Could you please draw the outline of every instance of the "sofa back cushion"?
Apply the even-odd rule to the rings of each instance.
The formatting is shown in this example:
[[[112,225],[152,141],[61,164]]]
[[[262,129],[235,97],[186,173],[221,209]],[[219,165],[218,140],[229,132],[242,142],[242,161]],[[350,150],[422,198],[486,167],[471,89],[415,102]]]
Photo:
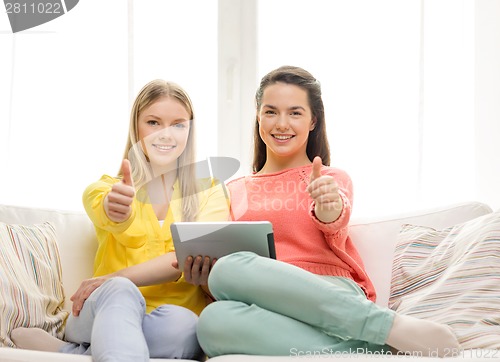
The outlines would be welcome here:
[[[16,327],[36,327],[44,329],[54,336],[61,338],[63,334],[63,326],[68,313],[63,311],[64,293],[59,253],[54,228],[50,223],[37,224],[29,226],[14,224],[7,224],[0,222],[0,316],[0,346],[14,347],[9,333]]]
[[[491,208],[486,204],[478,202],[465,202],[444,207],[421,210],[390,216],[375,218],[359,218],[351,220],[350,234],[365,264],[366,270],[374,285],[377,293],[377,304],[384,306],[388,305],[390,290],[392,266],[395,248],[401,228],[405,224],[420,225],[440,229],[464,222],[492,212]]]
[[[92,277],[93,271],[93,262],[97,247],[97,242],[94,228],[84,211],[67,211],[48,209],[23,207],[4,205],[0,205],[0,222],[12,224],[31,225],[49,222],[53,225],[58,245],[61,262],[63,285],[66,297],[64,309],[71,310],[71,302],[69,299],[79,286],[82,280]]]
[[[454,226],[437,230],[433,228],[411,225],[405,225],[400,233],[394,258],[391,290],[390,307],[400,313],[449,325],[454,331],[462,349],[500,349],[500,212],[493,212]]]
[[[377,292],[377,304],[387,306],[389,298],[392,266],[394,251],[400,229],[403,224],[410,224],[426,226],[437,228],[443,228],[457,224],[491,212],[491,208],[483,203],[475,202],[468,202],[450,206],[425,210],[385,217],[372,218],[360,217],[351,219],[350,231],[351,236],[360,253],[368,273],[373,282]],[[27,225],[49,221],[54,225],[59,246],[63,276],[63,283],[66,295],[65,309],[70,310],[72,305],[68,298],[76,291],[82,280],[92,277],[93,262],[97,246],[94,227],[84,212],[68,211],[0,205],[0,222],[23,224]]]

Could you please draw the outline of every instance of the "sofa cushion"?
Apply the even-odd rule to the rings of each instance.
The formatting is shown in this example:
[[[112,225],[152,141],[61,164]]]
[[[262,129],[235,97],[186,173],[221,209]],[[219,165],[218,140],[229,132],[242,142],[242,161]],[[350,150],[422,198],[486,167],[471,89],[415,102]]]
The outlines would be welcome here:
[[[18,224],[27,225],[40,224],[45,222],[49,222],[55,227],[63,274],[63,283],[66,295],[65,309],[69,311],[72,305],[70,298],[80,285],[83,280],[90,278],[93,274],[93,262],[97,247],[97,241],[94,227],[90,220],[84,211],[68,211],[64,210],[35,208],[7,205],[0,205],[0,221],[11,224]]]
[[[387,306],[389,300],[393,255],[402,224],[409,224],[420,225],[440,229],[452,226],[492,212],[491,208],[486,204],[478,202],[464,202],[445,206],[394,214],[390,216],[353,218],[350,225],[350,234],[364,262],[366,270],[376,289],[377,295],[377,305]]]
[[[19,326],[43,328],[60,339],[63,335],[63,325],[68,313],[62,310],[64,302],[64,292],[62,282],[62,274],[58,249],[53,225],[49,223],[25,226],[24,225],[0,223],[0,316],[0,346],[15,346],[10,338],[10,331]]]
[[[500,212],[495,212],[454,226],[439,230],[415,225],[404,225],[399,235],[394,258],[389,306],[400,313],[447,324],[452,327],[464,349],[482,348],[496,349],[500,347]]]

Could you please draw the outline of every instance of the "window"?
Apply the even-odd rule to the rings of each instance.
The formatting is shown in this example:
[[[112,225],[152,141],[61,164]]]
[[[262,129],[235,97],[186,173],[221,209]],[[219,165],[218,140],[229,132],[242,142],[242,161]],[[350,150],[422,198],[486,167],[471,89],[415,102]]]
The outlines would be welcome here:
[[[1,66],[0,99],[0,160],[3,168],[0,180],[0,203],[66,209],[81,209],[81,194],[85,187],[105,173],[113,175],[117,173],[125,147],[129,121],[129,111],[135,95],[146,82],[154,78],[162,78],[177,82],[187,90],[192,97],[198,122],[199,154],[201,158],[215,154],[217,142],[217,95],[215,91],[217,82],[217,1],[197,0],[184,1],[148,0],[135,1],[111,0],[105,1],[81,0],[76,7],[65,15],[43,25],[20,33],[12,34],[7,16],[1,18],[0,27]]]
[[[332,152],[332,165],[345,169],[353,179],[355,194],[355,212],[372,215],[424,205],[455,201],[457,197],[473,196],[463,190],[471,191],[474,179],[469,176],[461,177],[457,185],[457,163],[473,164],[472,140],[469,133],[473,123],[472,111],[473,97],[463,92],[471,88],[470,77],[473,71],[471,59],[472,47],[464,39],[464,34],[472,34],[467,21],[471,16],[464,7],[447,1],[431,2],[424,8],[420,0],[402,1],[395,0],[311,1],[291,0],[266,0],[258,2],[258,70],[261,75],[283,64],[297,65],[309,70],[322,84],[328,134]],[[449,152],[441,152],[443,147],[449,147]],[[445,19],[449,27],[441,26]]]
[[[241,163],[240,175],[250,172],[254,111],[253,98],[260,77],[282,64],[302,65],[322,82],[333,165],[345,169],[353,179],[355,190],[355,213],[373,215],[479,198],[491,204],[500,203],[496,187],[500,181],[500,172],[493,156],[497,153],[500,82],[500,34],[496,20],[500,14],[499,2],[466,0],[354,0],[350,1],[300,0],[106,0],[85,0],[65,15],[32,29],[12,35],[6,14],[0,16],[0,118],[0,203],[66,209],[80,209],[82,189],[105,173],[116,174],[124,151],[131,103],[141,87],[154,77],[177,81],[192,95],[198,126],[198,158],[202,160],[209,156],[235,156]]]

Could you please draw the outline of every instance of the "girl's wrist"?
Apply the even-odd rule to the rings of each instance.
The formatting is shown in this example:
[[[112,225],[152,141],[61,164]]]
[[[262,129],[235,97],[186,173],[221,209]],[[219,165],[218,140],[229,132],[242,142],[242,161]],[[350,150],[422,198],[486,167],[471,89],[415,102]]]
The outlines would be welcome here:
[[[334,222],[339,218],[342,213],[343,205],[343,204],[340,198],[339,205],[335,204],[333,208],[323,209],[316,203],[314,209],[314,213],[316,218],[323,223],[327,224],[330,223]]]

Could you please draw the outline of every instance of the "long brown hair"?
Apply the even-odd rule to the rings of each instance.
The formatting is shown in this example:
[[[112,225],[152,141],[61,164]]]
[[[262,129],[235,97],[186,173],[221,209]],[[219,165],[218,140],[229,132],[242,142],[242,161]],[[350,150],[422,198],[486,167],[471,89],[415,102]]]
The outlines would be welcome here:
[[[330,166],[330,150],[326,132],[325,115],[320,82],[313,77],[309,72],[299,67],[289,66],[282,66],[266,74],[262,79],[255,96],[256,114],[254,129],[254,148],[253,171],[257,172],[262,169],[267,159],[266,150],[266,146],[259,134],[259,127],[258,116],[262,103],[262,99],[264,91],[267,87],[278,82],[292,84],[298,86],[307,92],[309,104],[311,109],[313,118],[315,118],[315,127],[309,134],[306,151],[308,158],[312,161],[315,156],[320,156],[324,165]]]

